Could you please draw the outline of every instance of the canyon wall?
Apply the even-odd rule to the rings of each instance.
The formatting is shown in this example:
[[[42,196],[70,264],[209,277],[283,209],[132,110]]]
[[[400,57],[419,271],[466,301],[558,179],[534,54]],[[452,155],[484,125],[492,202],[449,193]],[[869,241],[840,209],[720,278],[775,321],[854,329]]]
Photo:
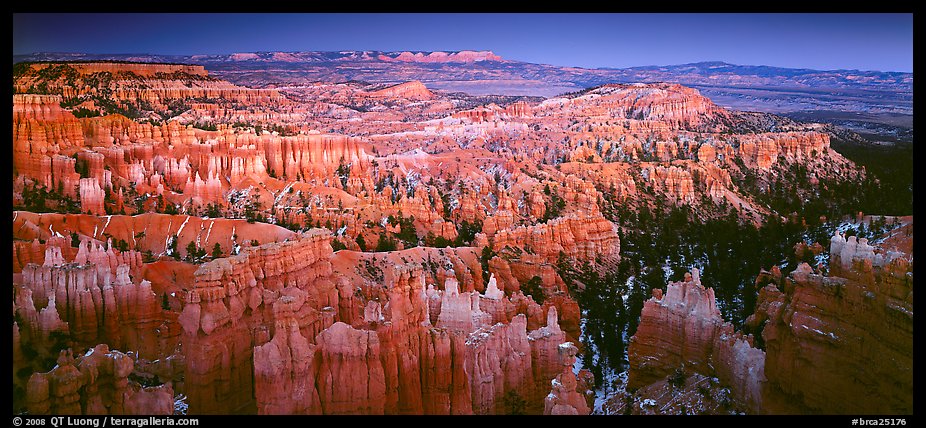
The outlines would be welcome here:
[[[447,277],[443,290],[425,286],[425,273],[418,264],[393,266],[384,272],[382,291],[352,291],[349,281],[331,268],[329,235],[318,232],[287,242],[245,249],[239,255],[206,263],[196,271],[193,291],[188,294],[179,322],[184,326],[183,346],[187,351],[185,393],[189,396],[191,413],[227,413],[257,405],[258,413],[341,414],[493,414],[506,412],[503,396],[510,391],[534,401],[533,411],[539,413],[543,385],[563,370],[554,357],[558,345],[565,341],[554,306],[547,310],[547,325],[529,333],[526,312],[536,313],[512,302],[524,296],[519,294],[508,299],[493,283],[484,294],[474,291],[460,292],[455,277]],[[251,390],[257,401],[251,402]]]
[[[111,350],[104,343],[91,348],[86,354],[75,357],[70,350],[62,350],[57,360],[57,365],[47,373],[35,373],[30,377],[26,389],[28,414],[41,415],[55,414],[66,415],[171,415],[174,410],[174,393],[170,383],[154,387],[144,387],[128,379],[134,368],[133,357],[118,351]]]
[[[784,406],[790,404],[814,413],[865,414],[905,414],[913,412],[913,255],[869,245],[864,239],[836,235],[830,243],[829,276],[816,275],[806,263],[778,283],[766,286],[760,296],[752,323],[766,323],[763,332],[767,355],[765,371],[772,388],[789,399],[770,404]]]
[[[561,251],[570,257],[582,260],[594,260],[598,258],[615,258],[619,253],[620,245],[615,225],[600,215],[596,216],[568,216],[555,219],[543,224],[505,229],[496,232],[491,239],[494,251],[500,251],[507,247],[531,250],[525,258],[535,258],[539,261],[555,262]]]
[[[757,281],[768,284],[760,291],[755,313],[746,320],[747,327],[761,330],[764,349],[757,348],[753,337],[734,331],[732,325],[723,321],[717,309],[712,290],[701,287],[696,269],[682,282],[670,282],[665,297],[658,288],[644,306],[639,326],[627,349],[631,366],[628,387],[637,388],[656,382],[680,370],[719,377],[750,410],[758,413],[901,414],[912,412],[913,331],[912,272],[912,253],[869,245],[866,239],[836,235],[831,239],[829,276],[820,275],[804,262],[786,277],[778,273],[763,273]]]

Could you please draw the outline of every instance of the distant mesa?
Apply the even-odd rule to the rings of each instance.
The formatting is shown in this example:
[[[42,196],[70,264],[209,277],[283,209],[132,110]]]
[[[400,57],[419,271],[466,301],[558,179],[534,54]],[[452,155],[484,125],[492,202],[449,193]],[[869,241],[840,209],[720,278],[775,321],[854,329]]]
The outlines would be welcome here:
[[[208,78],[209,74],[202,65],[144,62],[104,61],[66,61],[64,62],[38,62],[28,63],[27,67],[37,72],[51,67],[56,68],[66,65],[82,75],[104,72],[114,73],[131,72],[140,77],[152,77],[159,73],[171,74],[177,72],[200,77]]]
[[[260,57],[255,53],[234,53],[229,56],[229,60],[235,61],[239,61],[256,60]]]
[[[434,94],[429,91],[420,81],[411,81],[395,85],[371,92],[370,95],[375,98],[403,98],[417,101],[434,99]]]
[[[502,58],[489,51],[432,52],[428,53],[422,52],[418,52],[414,53],[406,51],[400,53],[394,57],[395,53],[380,55],[378,59],[386,61],[421,62],[444,63],[467,63],[483,61],[502,61]]]
[[[63,60],[112,59],[134,60],[142,62],[164,62],[164,59],[190,61],[205,63],[224,62],[283,62],[293,63],[375,61],[419,63],[469,63],[485,61],[503,61],[503,58],[490,51],[481,51],[466,50],[462,51],[399,51],[393,52],[371,51],[309,52],[242,52],[215,55],[205,54],[186,56],[128,55],[115,54],[111,55],[37,53],[20,57],[27,60],[45,59],[59,61]],[[18,60],[14,56],[14,62],[23,60]]]

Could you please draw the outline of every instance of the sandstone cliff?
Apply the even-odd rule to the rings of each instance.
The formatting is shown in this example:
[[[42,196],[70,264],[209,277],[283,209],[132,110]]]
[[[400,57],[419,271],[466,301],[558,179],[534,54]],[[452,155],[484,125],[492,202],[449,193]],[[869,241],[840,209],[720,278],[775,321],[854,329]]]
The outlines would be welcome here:
[[[777,284],[765,286],[751,322],[765,325],[762,333],[766,346],[766,374],[775,391],[783,396],[768,404],[771,409],[798,409],[815,413],[857,414],[862,413],[907,413],[913,411],[912,393],[913,347],[912,255],[868,245],[866,240],[846,239],[837,235],[831,240],[829,277],[816,274],[805,263]]]
[[[716,376],[754,413],[809,413],[840,414],[912,412],[912,254],[869,245],[866,239],[836,235],[831,240],[829,276],[819,275],[805,262],[785,278],[779,273],[763,273],[759,280],[768,284],[760,291],[755,313],[745,323],[753,329],[761,329],[765,350],[756,348],[752,337],[737,332],[719,316],[712,290],[701,288],[696,269],[684,282],[670,283],[665,297],[658,289],[645,304],[637,332],[631,340],[628,351],[631,366],[628,387],[637,388],[654,383],[678,370]],[[876,360],[881,362],[875,368],[869,363]]]
[[[413,100],[429,100],[435,97],[433,95],[420,81],[413,81],[392,86],[371,92],[370,96],[377,98],[403,98]]]
[[[102,344],[90,349],[86,354],[75,357],[70,350],[62,351],[54,369],[46,373],[34,373],[30,378],[26,389],[28,410],[30,414],[41,415],[54,414],[71,415],[171,415],[174,410],[173,389],[169,383],[154,387],[143,387],[127,378],[133,372],[134,362],[132,357],[121,352],[109,349],[108,345]]]

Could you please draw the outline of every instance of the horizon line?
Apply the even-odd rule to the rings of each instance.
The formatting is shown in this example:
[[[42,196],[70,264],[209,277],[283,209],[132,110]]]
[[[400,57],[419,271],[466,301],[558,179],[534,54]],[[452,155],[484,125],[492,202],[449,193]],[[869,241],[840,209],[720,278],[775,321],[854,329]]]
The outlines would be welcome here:
[[[502,57],[502,61],[522,62],[522,63],[592,70],[624,70],[636,68],[655,67],[666,67],[715,63],[740,67],[764,67],[794,70],[829,71],[850,71],[907,74],[912,75],[914,71],[884,70],[849,68],[820,68],[794,67],[763,64],[741,64],[733,63],[720,59],[714,59],[672,64],[647,64],[622,67],[603,66],[597,67],[590,67],[531,62],[515,59],[509,59],[497,54],[491,49],[473,49],[429,51],[425,50],[362,50],[345,49],[341,50],[305,50],[283,51],[268,50],[264,51],[244,51],[228,53],[195,53],[179,54],[140,52],[116,53],[102,53],[71,51],[42,51],[26,53],[13,53],[13,57],[46,54],[91,55],[139,55],[177,57],[208,56],[223,56],[239,54],[286,53],[333,53],[356,52],[401,53],[407,52],[412,53],[433,53],[437,52],[450,53],[470,52],[483,53],[489,53]]]

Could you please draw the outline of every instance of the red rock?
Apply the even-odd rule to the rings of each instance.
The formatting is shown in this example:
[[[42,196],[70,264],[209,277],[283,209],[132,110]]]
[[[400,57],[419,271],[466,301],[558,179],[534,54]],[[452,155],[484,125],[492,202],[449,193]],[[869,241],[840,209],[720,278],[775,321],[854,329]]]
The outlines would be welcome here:
[[[94,73],[107,72],[115,77],[109,87],[112,99],[120,101],[148,101],[154,108],[166,109],[165,101],[170,99],[187,98],[221,98],[249,104],[265,104],[275,102],[281,103],[287,100],[275,90],[242,88],[210,77],[202,66],[190,65],[98,62],[87,63],[69,63],[65,65],[73,70],[75,77],[69,81],[63,77],[42,80],[50,91],[61,91],[65,98],[70,98],[91,93],[97,89],[86,83],[86,77]],[[17,79],[16,86],[18,92],[27,92],[28,88],[41,79],[35,72],[47,67],[60,64],[44,63],[33,63],[25,74]],[[136,82],[144,80],[144,86],[125,84],[123,82]],[[173,78],[178,74],[184,74],[188,77]]]
[[[729,323],[723,323],[715,307],[712,291],[701,288],[695,274],[689,281],[669,284],[667,296],[657,293],[645,304],[639,327],[628,348],[631,367],[628,386],[632,388],[646,385],[665,376],[678,367],[717,377],[753,411],[761,413],[875,413],[912,411],[912,276],[908,253],[869,246],[866,240],[846,239],[839,234],[831,239],[830,277],[817,274],[805,262],[785,278],[778,272],[762,272],[756,284],[768,284],[760,291],[755,313],[745,321],[753,330],[761,327],[766,351],[754,348],[752,337],[735,332]],[[883,362],[874,367],[869,363],[876,360]]]
[[[23,290],[29,289],[28,300],[35,299],[35,303],[43,306],[47,300],[48,306],[39,312],[39,318],[24,325],[30,332],[43,332],[30,335],[40,343],[47,339],[47,331],[65,329],[70,334],[70,338],[80,344],[87,345],[101,341],[105,341],[152,356],[162,354],[155,327],[163,321],[161,310],[149,282],[133,283],[129,277],[129,266],[120,264],[113,275],[107,265],[48,265],[43,266],[29,265],[23,270]],[[29,302],[19,307],[27,319],[31,320]],[[60,320],[66,320],[66,324],[62,329]]]
[[[198,66],[73,63],[67,79],[49,79],[46,85],[60,96],[14,95],[14,203],[23,204],[25,189],[40,184],[80,199],[83,215],[13,212],[15,347],[30,346],[44,357],[54,351],[53,334],[86,347],[101,342],[140,353],[138,373],[183,381],[176,388],[188,396],[190,413],[258,413],[489,414],[506,412],[504,398],[513,393],[526,400],[528,413],[538,413],[555,377],[559,378],[549,401],[549,413],[584,413],[581,381],[563,363],[573,356],[559,344],[579,337],[580,310],[553,266],[560,256],[610,269],[620,256],[616,228],[601,212],[618,204],[638,204],[652,186],[678,204],[731,203],[758,222],[770,211],[752,205],[730,177],[742,158],[747,168],[776,170],[794,163],[810,165],[816,176],[850,177],[864,174],[832,150],[824,134],[803,131],[742,135],[728,133],[737,117],[691,89],[671,84],[609,85],[531,105],[525,102],[473,106],[412,81],[385,88],[356,83],[296,83],[283,89],[250,89],[215,79]],[[662,377],[678,363],[691,357],[690,371],[709,368],[752,408],[771,409],[763,376],[764,354],[718,317],[708,291],[690,291],[705,308],[692,314],[668,303],[682,301],[672,290],[648,303],[632,360],[641,376]],[[93,93],[85,78],[98,70],[112,73],[111,102],[127,108],[142,100],[160,112],[179,100],[190,109],[162,124],[143,123],[118,115],[78,119],[60,106],[62,100]],[[358,235],[373,249],[380,233],[402,232],[383,220],[399,214],[413,218],[418,239],[430,234],[454,241],[463,221],[483,226],[470,247],[405,249],[391,252],[359,253]],[[839,253],[844,276],[855,260],[874,269],[857,275],[859,281],[873,283],[876,269],[904,272],[903,260],[883,254],[876,260],[862,243],[846,241]],[[244,216],[245,204],[256,202],[272,221],[300,226],[325,225],[332,230],[297,233],[269,224],[198,217],[206,205],[217,204],[223,216]],[[388,54],[388,61],[442,62],[501,61],[488,52]],[[233,255],[198,265],[165,259],[185,255],[187,243]],[[766,293],[751,327],[771,321],[791,291]],[[98,413],[112,408],[106,384],[79,393],[84,407]],[[33,393],[35,409],[72,406],[74,394]],[[898,277],[889,281],[889,296],[912,304],[912,294]],[[186,214],[103,215],[107,209],[136,213],[136,203],[144,210],[175,208]],[[532,278],[540,277],[543,307],[519,291]],[[653,352],[667,352],[672,366],[637,364]],[[19,92],[38,80],[37,64],[13,83]],[[540,223],[556,198],[564,201],[560,217]],[[479,251],[486,246],[499,253],[483,272]],[[138,393],[134,402],[147,409],[160,399]],[[35,375],[32,390],[52,388],[46,375]],[[329,244],[333,233],[346,248],[333,255]],[[216,124],[214,132],[192,127],[195,122]],[[802,266],[794,281],[804,281],[812,275]],[[164,260],[142,264],[143,252]],[[121,239],[131,248],[122,252],[112,249]],[[274,60],[289,61],[293,55],[277,53]],[[160,296],[167,297],[168,311],[159,307]],[[96,110],[98,103],[83,102],[80,107]],[[669,320],[653,328],[653,316]],[[72,231],[82,243],[70,247]]]
[[[761,169],[768,169],[778,161],[780,156],[789,162],[809,160],[829,153],[830,140],[827,134],[812,132],[789,132],[787,133],[770,133],[742,136],[740,146],[740,153],[748,165],[753,165]]]
[[[526,330],[527,320],[523,315],[517,315],[508,325],[500,324],[477,330],[467,338],[467,371],[472,377],[472,391],[473,411],[477,414],[495,414],[504,412],[503,397],[506,390],[522,391],[530,387],[532,383],[531,352]]]
[[[712,145],[708,144],[702,144],[699,148],[697,154],[697,158],[699,162],[710,162],[714,161],[717,157],[716,150]]]
[[[501,230],[494,235],[492,245],[495,251],[499,251],[507,247],[530,248],[538,260],[556,261],[560,252],[580,260],[593,260],[598,257],[607,258],[617,257],[619,250],[619,242],[614,225],[599,215],[586,217],[568,216],[552,220],[545,224],[528,227],[520,226],[516,228]]]
[[[62,350],[55,368],[46,373],[34,373],[30,379],[26,390],[28,407],[30,414],[110,415],[168,415],[174,412],[174,393],[171,384],[166,384],[155,387],[144,388],[127,378],[133,370],[134,362],[132,357],[115,350],[111,351],[107,345],[103,344],[92,348],[84,355],[75,358],[71,350]]]
[[[654,167],[647,167],[643,176],[648,176],[650,181],[663,190],[672,198],[684,203],[690,204],[695,201],[696,197],[693,179],[691,175],[687,170],[673,166],[666,168],[659,166]]]
[[[586,415],[590,413],[586,400],[580,393],[576,392],[577,380],[573,370],[573,366],[576,360],[577,349],[570,341],[557,347],[563,370],[552,382],[552,390],[544,402],[544,415]]]
[[[273,304],[276,321],[276,332],[270,342],[254,348],[255,392],[259,414],[321,414],[322,409],[315,383],[315,375],[317,370],[316,347],[301,335],[297,320],[292,315],[299,310],[293,307],[299,301],[290,297],[284,297]]]
[[[322,407],[325,414],[384,414],[386,388],[385,377],[380,360],[380,344],[375,332],[356,330],[344,323],[335,323],[332,327],[322,332],[316,340],[320,354],[318,382]]]
[[[251,399],[253,364],[253,343],[262,344],[254,331],[247,330],[247,319],[271,308],[276,300],[285,296],[307,302],[294,306],[294,315],[303,337],[314,335],[328,327],[333,320],[332,311],[339,306],[335,284],[326,278],[331,274],[329,234],[325,231],[315,230],[300,235],[298,240],[246,248],[238,255],[203,264],[195,271],[193,288],[187,296],[179,321],[183,327],[182,341],[184,348],[202,350],[187,353],[186,392],[190,399],[190,409],[198,413],[225,413],[249,404]],[[294,406],[310,411],[311,404],[271,404],[273,393],[262,393],[263,407],[269,412],[277,406]],[[266,383],[267,372],[263,372],[261,382]]]
[[[100,186],[99,181],[94,178],[89,178],[85,179],[80,179],[80,198],[82,211],[89,214],[102,215],[106,214],[104,207],[105,192]]]
[[[874,247],[852,236],[847,240],[837,234],[831,241],[830,277],[816,275],[805,263],[782,281],[782,292],[772,285],[766,286],[757,303],[755,322],[767,318],[762,334],[768,351],[765,368],[769,383],[783,394],[767,397],[769,411],[788,412],[799,411],[817,413],[903,413],[912,411],[912,352],[913,346],[912,267],[905,253]],[[797,360],[804,361],[800,366],[792,363]]]
[[[470,292],[460,293],[457,281],[451,277],[445,281],[444,290],[441,295],[441,301],[439,315],[437,323],[437,327],[463,331],[468,334],[479,328],[487,326],[490,321],[489,316],[479,309],[479,293]]]
[[[434,98],[434,95],[419,81],[411,81],[392,86],[372,92],[369,95],[376,98],[403,98],[413,100],[429,100]]]
[[[558,347],[566,341],[565,335],[559,327],[556,307],[551,307],[548,311],[545,325],[535,330],[531,331],[528,337],[530,342],[536,392],[543,394],[549,386],[549,380],[562,373],[563,365],[558,353]]]
[[[83,146],[84,140],[78,119],[60,107],[61,97],[54,95],[15,94],[13,98],[13,162],[14,174],[22,174],[35,179],[44,180],[51,177],[51,166],[49,156],[56,154],[60,150]],[[53,189],[51,181],[42,183],[48,188]]]
[[[763,401],[762,390],[765,379],[763,372],[765,355],[742,336],[734,334],[732,325],[724,322],[716,305],[713,289],[701,286],[698,270],[693,268],[691,274],[686,276],[685,281],[669,283],[665,297],[655,289],[651,299],[645,302],[637,332],[631,339],[628,348],[630,366],[628,388],[639,388],[664,378],[679,368],[708,375],[716,374],[721,381],[731,386],[735,393],[750,403],[756,411],[760,409]]]

